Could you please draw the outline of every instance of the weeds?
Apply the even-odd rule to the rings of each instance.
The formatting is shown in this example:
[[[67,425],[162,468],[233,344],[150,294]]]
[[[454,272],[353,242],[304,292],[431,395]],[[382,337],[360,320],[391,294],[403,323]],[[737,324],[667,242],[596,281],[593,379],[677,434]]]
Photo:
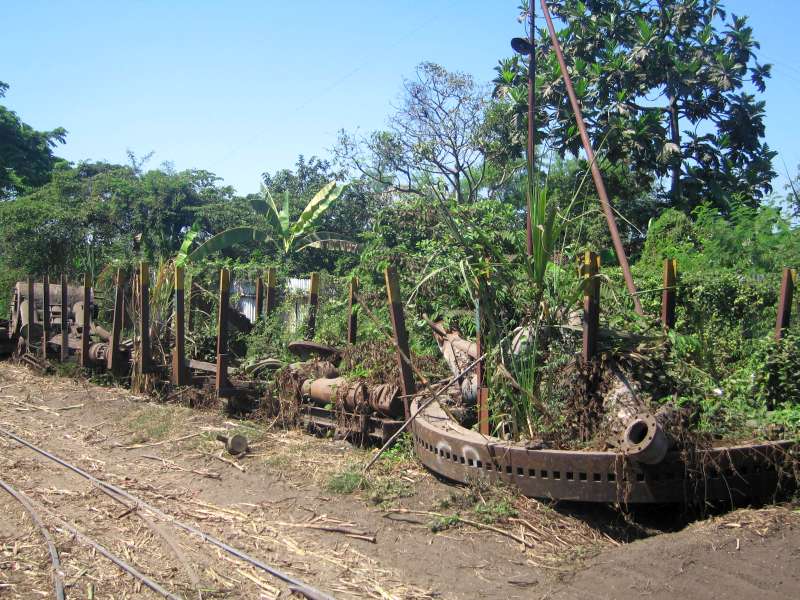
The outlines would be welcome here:
[[[333,474],[327,482],[326,489],[331,492],[341,494],[351,494],[357,491],[367,490],[369,484],[365,476],[356,468],[351,467],[344,471]]]

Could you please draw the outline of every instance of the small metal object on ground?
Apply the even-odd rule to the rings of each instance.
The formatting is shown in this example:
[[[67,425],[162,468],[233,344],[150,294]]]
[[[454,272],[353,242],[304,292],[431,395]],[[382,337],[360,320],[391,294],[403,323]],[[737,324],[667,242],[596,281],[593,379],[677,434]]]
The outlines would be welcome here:
[[[229,454],[236,456],[242,455],[246,453],[248,448],[248,442],[244,435],[236,434],[230,437],[222,435],[217,435],[216,439],[224,443]]]

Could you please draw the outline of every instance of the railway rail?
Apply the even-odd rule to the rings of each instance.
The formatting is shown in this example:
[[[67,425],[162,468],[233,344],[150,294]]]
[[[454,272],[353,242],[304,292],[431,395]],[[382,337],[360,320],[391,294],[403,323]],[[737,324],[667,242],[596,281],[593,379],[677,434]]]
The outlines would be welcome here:
[[[146,511],[154,517],[200,539],[205,542],[285,583],[292,592],[301,595],[309,600],[334,600],[332,596],[278,569],[202,530],[178,519],[116,485],[97,478],[79,467],[40,447],[11,431],[0,427],[0,435],[12,440],[88,481],[96,488],[116,501],[121,503],[129,510]],[[155,592],[171,600],[176,600],[180,597],[174,595],[159,584],[141,573],[91,538],[65,522],[48,509],[44,509],[64,528],[120,567]],[[25,495],[14,489],[11,485],[0,480],[0,485],[26,507],[31,509],[28,513],[34,521],[42,522],[31,502]],[[54,545],[50,556],[57,555]],[[43,534],[48,532],[42,525]],[[65,597],[56,595],[57,599]],[[44,539],[50,538],[48,533]]]

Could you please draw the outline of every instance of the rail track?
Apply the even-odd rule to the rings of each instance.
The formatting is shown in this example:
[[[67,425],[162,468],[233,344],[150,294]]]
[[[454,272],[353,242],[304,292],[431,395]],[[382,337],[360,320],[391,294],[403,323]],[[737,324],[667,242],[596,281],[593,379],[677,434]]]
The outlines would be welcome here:
[[[0,435],[14,441],[50,461],[89,481],[93,487],[125,507],[127,513],[145,511],[158,520],[171,525],[221,550],[234,558],[270,575],[287,585],[289,590],[310,600],[334,600],[331,596],[233,546],[222,540],[167,513],[118,486],[98,478],[75,465],[5,428],[0,428]],[[65,598],[64,585],[60,573],[61,565],[56,547],[39,513],[43,512],[62,529],[69,532],[79,542],[92,548],[125,572],[159,595],[170,600],[180,600],[181,596],[175,595],[160,584],[138,570],[122,558],[109,550],[91,537],[65,521],[55,511],[35,502],[7,482],[0,480],[0,486],[22,505],[47,542],[54,574],[55,599],[61,600]]]

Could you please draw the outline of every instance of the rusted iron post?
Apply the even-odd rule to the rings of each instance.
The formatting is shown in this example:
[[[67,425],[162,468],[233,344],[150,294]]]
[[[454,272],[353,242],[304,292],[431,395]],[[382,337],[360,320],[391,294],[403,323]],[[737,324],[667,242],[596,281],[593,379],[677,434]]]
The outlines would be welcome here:
[[[228,348],[227,341],[228,317],[230,293],[230,274],[228,270],[223,268],[220,272],[219,301],[217,329],[217,345],[216,349],[217,359],[217,365],[215,385],[217,394],[224,394],[228,387],[227,378],[227,352]]]
[[[586,251],[582,266],[582,273],[584,280],[584,304],[583,327],[583,350],[582,355],[584,362],[590,362],[596,355],[599,324],[599,312],[600,292],[599,281],[597,277],[600,267],[599,257],[595,252]]]
[[[350,282],[348,312],[348,331],[347,336],[348,344],[355,344],[357,340],[357,314],[356,310],[358,303],[358,289],[359,283],[357,277],[352,277]]]
[[[636,311],[640,316],[644,314],[632,276],[627,258],[619,233],[614,214],[596,158],[587,132],[579,102],[576,95],[546,1],[540,0],[541,5],[550,35],[552,45],[556,55],[575,117],[577,125],[598,195],[605,215],[617,258],[622,269],[628,291],[631,296]]]
[[[398,278],[395,268],[390,266],[385,269],[385,279],[389,309],[393,330],[397,361],[406,412],[406,419],[409,415],[409,398],[416,392],[415,382],[411,365],[411,357]]]
[[[479,360],[476,366],[477,378],[477,385],[478,419],[479,433],[483,435],[489,435],[488,387],[484,385],[485,383],[485,366],[483,360]],[[479,359],[482,357],[485,351],[483,339],[482,307],[479,299],[478,300],[475,313],[476,331],[476,352]],[[480,289],[484,282],[478,281],[479,291],[478,295],[480,299]]]
[[[42,326],[43,330],[42,335],[42,346],[41,353],[43,358],[47,359],[47,353],[49,330],[50,314],[49,277],[46,273],[43,278],[43,293],[42,316]]]
[[[276,270],[273,266],[267,269],[266,296],[266,300],[265,313],[268,318],[276,308]]]
[[[789,327],[794,289],[794,277],[795,273],[789,268],[784,268],[783,270],[780,290],[779,295],[778,309],[776,321],[775,338],[777,342],[783,338],[784,330]]]
[[[122,372],[122,355],[120,346],[124,314],[123,316],[124,294],[125,276],[123,270],[119,268],[116,274],[116,286],[114,303],[112,328],[107,365],[109,371],[115,375],[120,375]]]
[[[172,383],[176,386],[183,386],[187,385],[185,358],[185,324],[184,326],[185,312],[184,271],[183,267],[176,266],[175,271],[175,284],[174,309],[175,320],[174,324],[175,328],[175,338],[173,347],[172,368]]]
[[[91,317],[90,313],[91,303],[91,281],[89,273],[85,273],[83,283],[83,311],[81,322],[81,347],[80,366],[87,369],[90,365],[89,353],[90,339]]]
[[[33,352],[33,333],[35,317],[35,300],[34,296],[35,290],[34,279],[31,277],[27,277],[27,317],[28,325],[26,339],[26,350],[29,354]]]
[[[67,362],[69,355],[69,312],[70,308],[68,302],[68,284],[66,275],[62,274],[60,282],[61,284],[61,295],[60,299],[61,313],[61,339],[60,358],[61,362]]]
[[[196,319],[196,314],[198,307],[198,300],[201,294],[201,287],[194,281],[194,277],[192,277],[189,293],[189,311],[187,321],[187,331],[191,332],[195,331]]]
[[[150,338],[150,304],[149,295],[150,275],[149,264],[146,262],[141,262],[139,272],[139,298],[140,304],[139,308],[140,320],[140,366],[141,374],[150,373],[152,370],[152,352]]]
[[[263,279],[260,275],[256,280],[255,301],[255,314],[254,321],[258,321],[262,316],[263,311],[264,295],[264,284]]]
[[[661,320],[662,326],[666,329],[673,329],[675,325],[676,293],[677,263],[676,259],[665,259],[664,264],[661,315]]]
[[[315,334],[316,321],[319,299],[319,283],[320,285],[319,273],[313,272],[310,276],[309,304],[308,307],[308,317],[306,329],[306,335],[307,339],[313,339]]]
[[[223,396],[227,394],[230,387],[227,376],[227,370],[228,358],[227,354],[217,354],[215,381],[215,388],[217,396]]]

